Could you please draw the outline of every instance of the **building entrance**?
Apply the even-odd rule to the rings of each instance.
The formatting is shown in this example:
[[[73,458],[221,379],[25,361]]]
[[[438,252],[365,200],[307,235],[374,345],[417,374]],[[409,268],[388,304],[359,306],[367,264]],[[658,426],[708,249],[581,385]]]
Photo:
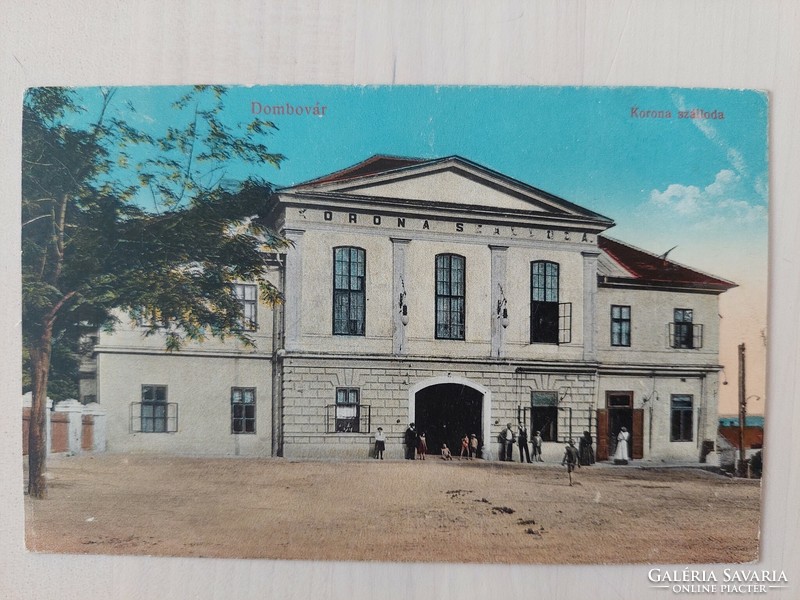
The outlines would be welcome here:
[[[596,454],[597,460],[608,460],[615,454],[617,442],[617,437],[622,427],[625,427],[630,434],[628,442],[628,456],[634,459],[641,459],[643,455],[643,409],[633,409],[633,392],[606,392],[606,409],[597,410],[597,449]]]
[[[484,444],[484,440],[480,439],[483,396],[479,391],[461,384],[437,384],[425,388],[415,393],[415,416],[416,428],[419,433],[425,432],[429,454],[439,454],[443,443],[447,444],[454,456],[458,456],[460,449],[460,440],[465,435],[476,434],[479,439],[479,447]]]

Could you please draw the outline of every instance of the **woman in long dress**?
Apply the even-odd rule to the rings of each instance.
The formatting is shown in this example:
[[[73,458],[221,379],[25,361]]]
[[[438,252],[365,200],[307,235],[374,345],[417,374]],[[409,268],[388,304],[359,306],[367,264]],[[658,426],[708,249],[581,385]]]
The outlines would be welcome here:
[[[613,459],[615,461],[629,461],[628,448],[629,433],[626,428],[622,427],[617,437],[617,444],[615,453]]]
[[[595,463],[595,459],[593,447],[593,440],[590,432],[584,431],[579,443],[579,455],[580,465],[583,466],[591,465]]]

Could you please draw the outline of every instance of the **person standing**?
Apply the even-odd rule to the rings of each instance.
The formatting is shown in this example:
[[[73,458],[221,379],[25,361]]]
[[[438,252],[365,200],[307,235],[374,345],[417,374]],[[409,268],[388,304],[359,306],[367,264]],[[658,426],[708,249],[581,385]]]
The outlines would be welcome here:
[[[385,443],[386,438],[382,428],[378,426],[375,436],[375,459],[384,459]]]
[[[569,479],[569,485],[573,487],[573,476],[572,474],[575,469],[576,465],[579,466],[578,455],[578,450],[574,444],[574,440],[570,440],[568,444],[565,447],[565,453],[562,461],[562,465],[566,465]]]
[[[461,440],[461,446],[459,458],[461,460],[466,456],[468,459],[470,455],[469,452],[470,438],[466,433]]]
[[[417,444],[417,450],[418,458],[425,461],[425,456],[428,450],[426,436],[425,432],[421,432],[418,437]]]
[[[595,460],[593,446],[593,440],[591,435],[588,431],[584,431],[579,443],[579,455],[580,465],[585,466],[594,464]]]
[[[533,460],[537,462],[543,462],[542,455],[542,445],[543,441],[539,431],[536,431],[532,439]]]
[[[515,440],[515,435],[512,428],[512,424],[508,422],[506,429],[501,432],[500,437],[502,444],[502,454],[501,459],[504,461],[513,461],[513,448]]]
[[[628,447],[629,434],[626,427],[622,427],[617,437],[617,445],[613,459],[615,464],[627,464],[629,460]]]
[[[405,432],[404,443],[405,441],[405,459],[410,460],[414,460],[417,446],[417,434],[414,423],[411,422]]]
[[[478,440],[476,434],[472,433],[470,437],[469,444],[469,456],[470,460],[477,458],[478,446]]]
[[[517,438],[517,442],[519,447],[520,457],[520,462],[522,463],[526,462],[531,463],[531,459],[528,444],[528,433],[524,423],[519,423]]]

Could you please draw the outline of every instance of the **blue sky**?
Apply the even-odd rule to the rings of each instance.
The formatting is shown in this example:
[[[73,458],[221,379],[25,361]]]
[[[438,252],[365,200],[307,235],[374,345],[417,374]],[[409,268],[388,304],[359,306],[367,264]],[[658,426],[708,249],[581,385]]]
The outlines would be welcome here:
[[[270,149],[287,157],[279,170],[269,165],[253,169],[232,167],[225,176],[237,180],[253,173],[279,186],[292,185],[351,165],[375,154],[436,158],[456,154],[612,218],[618,223],[608,234],[659,254],[677,245],[669,258],[740,283],[740,288],[723,295],[723,344],[735,346],[734,337],[748,337],[749,347],[763,343],[756,334],[766,327],[768,155],[767,150],[768,99],[764,93],[742,90],[647,88],[427,87],[258,86],[229,88],[223,118],[231,127],[244,126],[255,117],[268,118],[279,127],[269,141]],[[154,134],[188,116],[170,106],[188,88],[170,87],[118,88],[111,111]],[[253,103],[262,106],[287,105],[325,108],[325,115],[253,115]],[[88,118],[97,113],[99,93],[97,87],[78,90]],[[724,115],[722,119],[682,119],[679,113],[696,109]],[[733,321],[745,319],[752,332],[725,339]],[[659,117],[641,117],[644,111],[659,111]],[[131,114],[128,101],[137,109]]]
[[[612,234],[661,252],[678,244],[673,257],[694,256],[701,243],[753,239],[753,251],[766,245],[767,211],[767,96],[754,91],[656,88],[404,87],[231,87],[226,101],[224,119],[233,126],[251,121],[253,104],[326,107],[324,116],[268,116],[279,128],[270,141],[271,149],[287,156],[279,171],[270,166],[249,170],[282,187],[349,166],[375,153],[431,158],[457,154],[613,218],[618,223]],[[171,102],[186,90],[178,87],[118,88],[113,110],[155,133],[185,115],[171,108]],[[724,119],[679,119],[679,111],[695,108],[724,113]],[[632,109],[672,112],[672,118],[644,118],[632,116]],[[81,90],[91,116],[97,104],[97,89]],[[232,168],[226,176],[234,179],[246,177],[248,170]],[[125,104],[129,100],[137,110],[134,116]]]

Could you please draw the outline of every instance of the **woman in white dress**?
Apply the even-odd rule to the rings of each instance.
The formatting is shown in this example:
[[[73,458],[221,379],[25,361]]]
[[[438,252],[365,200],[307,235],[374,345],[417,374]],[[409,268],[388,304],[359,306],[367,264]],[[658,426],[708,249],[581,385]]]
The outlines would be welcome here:
[[[628,444],[629,434],[626,428],[622,427],[617,437],[617,444],[615,453],[613,457],[613,461],[629,461],[628,448]]]

